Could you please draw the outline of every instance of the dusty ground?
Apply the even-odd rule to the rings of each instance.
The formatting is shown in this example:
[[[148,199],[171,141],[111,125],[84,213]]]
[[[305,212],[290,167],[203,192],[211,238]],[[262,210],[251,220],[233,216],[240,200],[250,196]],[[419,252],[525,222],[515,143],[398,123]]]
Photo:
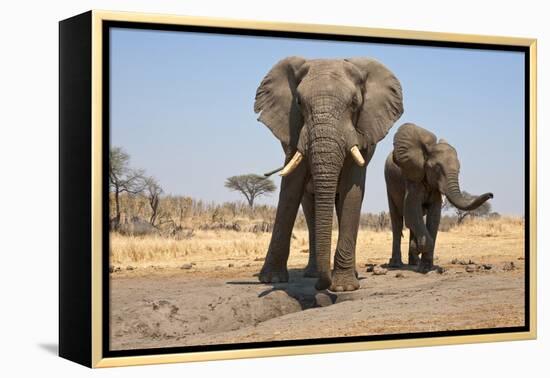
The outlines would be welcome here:
[[[212,240],[225,246],[217,248],[206,246],[202,252],[185,249],[185,253],[176,248],[156,259],[132,257],[121,252],[128,240],[115,240],[112,246],[120,250],[113,254],[113,271],[111,275],[111,348],[115,350],[126,349],[328,337],[519,326],[524,324],[524,288],[523,225],[518,222],[505,225],[477,225],[439,234],[436,253],[436,263],[441,269],[423,275],[408,267],[377,276],[368,270],[366,264],[385,264],[390,257],[391,233],[360,231],[357,268],[361,279],[361,290],[350,293],[317,292],[313,289],[314,279],[303,279],[301,270],[307,261],[307,240],[305,231],[296,231],[289,263],[291,278],[289,284],[261,285],[255,276],[263,263],[263,251],[269,240],[269,234],[249,234],[224,232]],[[239,245],[246,242],[259,246],[245,248]],[[149,249],[149,242],[161,243],[157,241],[140,240]],[[211,240],[213,235],[206,235],[203,240]],[[404,239],[402,251],[407,251]]]

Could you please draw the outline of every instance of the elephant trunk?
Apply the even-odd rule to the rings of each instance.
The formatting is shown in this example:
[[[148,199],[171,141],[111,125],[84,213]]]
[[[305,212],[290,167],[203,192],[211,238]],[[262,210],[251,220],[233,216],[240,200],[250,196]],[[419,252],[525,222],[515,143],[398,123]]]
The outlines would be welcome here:
[[[342,139],[337,138],[337,129],[330,125],[316,125],[311,128],[310,137],[310,151],[309,155],[315,200],[315,225],[316,259],[319,275],[319,279],[316,286],[318,290],[326,289],[331,285],[330,270],[330,259],[333,216],[337,184],[346,154],[345,144]]]
[[[458,178],[458,172],[453,172],[447,175],[447,189],[445,193],[446,196],[453,205],[457,208],[464,211],[468,211],[476,209],[489,199],[493,198],[493,193],[487,193],[477,196],[469,197],[465,197],[461,191]]]

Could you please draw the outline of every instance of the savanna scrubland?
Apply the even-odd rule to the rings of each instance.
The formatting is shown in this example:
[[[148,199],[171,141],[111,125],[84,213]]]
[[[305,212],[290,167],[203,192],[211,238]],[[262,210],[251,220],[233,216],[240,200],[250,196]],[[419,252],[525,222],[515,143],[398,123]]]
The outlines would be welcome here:
[[[111,349],[126,349],[313,338],[521,326],[524,322],[524,220],[520,217],[506,217],[495,214],[462,216],[449,211],[442,221],[435,249],[435,270],[427,274],[418,274],[412,266],[389,270],[385,265],[390,258],[392,237],[388,213],[363,214],[357,244],[357,266],[362,288],[349,293],[316,292],[313,288],[315,280],[301,277],[308,258],[308,233],[302,213],[298,216],[292,237],[289,263],[290,283],[260,284],[257,279],[270,239],[276,208],[257,204],[254,208],[243,202],[219,204],[200,202],[188,197],[161,196],[155,220],[151,222],[151,208],[145,196],[122,195],[120,199],[121,216],[110,235],[110,287]],[[403,261],[407,262],[408,234],[405,230],[402,242]],[[332,239],[334,251],[337,238],[335,226]]]

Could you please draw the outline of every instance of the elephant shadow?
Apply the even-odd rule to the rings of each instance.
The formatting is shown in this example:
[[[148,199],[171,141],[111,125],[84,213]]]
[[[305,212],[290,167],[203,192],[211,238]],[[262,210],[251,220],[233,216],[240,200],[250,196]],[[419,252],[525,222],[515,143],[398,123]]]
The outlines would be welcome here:
[[[402,266],[398,267],[390,266],[389,262],[384,264],[380,265],[381,267],[386,269],[389,271],[397,271],[395,272],[404,271],[409,271],[421,274],[422,272],[419,271],[419,265],[403,264]],[[430,269],[429,271],[439,271],[443,269],[438,265],[433,265]]]
[[[315,289],[315,283],[318,278],[310,278],[304,277],[304,269],[288,269],[289,281],[282,283],[262,283],[258,281],[229,281],[225,284],[234,285],[256,285],[271,286],[258,294],[258,298],[263,298],[275,292],[282,291],[291,298],[295,299],[300,305],[302,310],[313,308],[324,307],[332,305],[347,300],[353,300],[357,295],[358,291],[352,292],[333,293],[333,292],[326,290],[319,291]],[[367,278],[359,275],[358,279],[361,280]]]

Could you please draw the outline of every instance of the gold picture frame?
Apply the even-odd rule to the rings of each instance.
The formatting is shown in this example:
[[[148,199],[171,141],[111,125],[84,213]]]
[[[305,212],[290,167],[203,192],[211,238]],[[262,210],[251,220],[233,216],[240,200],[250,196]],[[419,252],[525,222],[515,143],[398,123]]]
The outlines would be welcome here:
[[[359,27],[253,21],[93,10],[60,23],[60,145],[61,182],[60,223],[60,356],[90,367],[105,367],[274,356],[457,344],[535,339],[537,334],[536,280],[536,212],[537,208],[536,153],[537,39],[413,31]],[[529,63],[527,69],[529,139],[526,143],[529,151],[529,208],[529,235],[524,236],[528,241],[528,305],[528,330],[517,332],[450,336],[290,346],[265,347],[250,349],[226,350],[122,356],[106,356],[103,349],[105,340],[103,307],[105,294],[104,256],[103,243],[105,235],[104,224],[105,200],[104,196],[105,164],[104,158],[105,138],[103,131],[104,113],[104,63],[105,25],[110,22],[204,27],[272,32],[305,33],[339,36],[351,36],[421,42],[512,46],[524,48]],[[82,167],[71,167],[70,153],[90,154],[85,162],[89,163],[79,187],[70,189],[65,178]],[[70,208],[73,201],[80,201],[83,195],[88,196],[82,206],[86,213],[78,215]],[[87,124],[80,131],[76,130],[75,122]],[[88,217],[84,222],[74,222],[75,217]],[[68,67],[72,64],[79,64],[80,69]]]

